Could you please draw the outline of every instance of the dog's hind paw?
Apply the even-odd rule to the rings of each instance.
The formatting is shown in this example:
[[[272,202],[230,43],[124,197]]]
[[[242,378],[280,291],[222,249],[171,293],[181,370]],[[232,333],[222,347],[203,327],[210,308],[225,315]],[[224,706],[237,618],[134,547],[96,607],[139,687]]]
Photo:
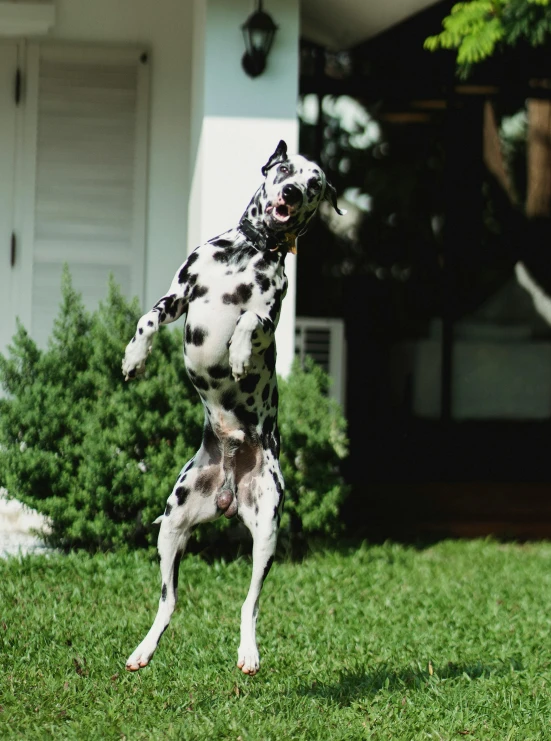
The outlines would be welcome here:
[[[238,651],[238,657],[237,666],[244,674],[253,675],[259,671],[260,665],[260,661],[258,651],[255,647],[248,649],[242,651],[241,646]]]
[[[140,645],[127,660],[125,667],[127,671],[136,671],[147,666],[154,652],[154,648],[151,652],[141,645]]]

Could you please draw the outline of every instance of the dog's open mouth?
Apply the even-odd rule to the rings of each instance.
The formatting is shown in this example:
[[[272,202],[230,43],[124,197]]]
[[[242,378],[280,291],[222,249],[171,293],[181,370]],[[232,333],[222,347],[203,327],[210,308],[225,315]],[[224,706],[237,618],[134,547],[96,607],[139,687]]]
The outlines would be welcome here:
[[[273,205],[266,207],[266,212],[272,216],[275,220],[281,223],[284,223],[288,221],[291,215],[291,209],[286,203],[280,203],[274,206]]]
[[[280,204],[275,208],[274,213],[275,218],[283,222],[288,220],[291,214],[289,206],[286,204]]]

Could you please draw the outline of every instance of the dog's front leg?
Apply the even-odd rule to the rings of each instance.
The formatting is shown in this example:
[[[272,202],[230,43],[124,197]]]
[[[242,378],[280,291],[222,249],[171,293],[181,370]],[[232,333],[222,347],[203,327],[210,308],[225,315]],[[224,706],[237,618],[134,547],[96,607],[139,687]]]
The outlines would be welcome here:
[[[138,322],[136,333],[126,348],[122,364],[122,370],[126,380],[131,379],[144,372],[146,360],[152,348],[153,337],[161,325],[170,323],[176,320],[187,311],[189,290],[189,284],[187,280],[182,280],[182,276],[187,274],[186,267],[191,257],[180,267],[174,278],[167,294],[160,299],[149,312],[142,316]]]
[[[262,339],[258,341],[260,346],[267,347],[273,340],[275,329],[273,322],[267,317],[262,317],[251,311],[245,311],[238,320],[230,341],[229,356],[229,361],[234,379],[238,380],[246,376],[249,370],[253,348],[253,337],[262,335]]]

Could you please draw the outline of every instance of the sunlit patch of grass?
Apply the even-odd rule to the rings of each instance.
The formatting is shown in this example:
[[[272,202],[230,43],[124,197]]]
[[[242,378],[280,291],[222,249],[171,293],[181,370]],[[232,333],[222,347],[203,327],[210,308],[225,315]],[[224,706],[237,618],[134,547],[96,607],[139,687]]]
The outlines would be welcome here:
[[[149,667],[133,675],[124,671],[125,659],[151,625],[159,594],[158,566],[143,553],[28,557],[0,562],[0,738],[137,739],[230,739],[246,741],[293,739],[434,739],[527,740],[551,738],[551,652],[549,646],[551,615],[551,544],[505,545],[489,541],[448,542],[419,550],[393,544],[311,554],[301,563],[277,563],[264,587],[258,628],[262,667],[257,677],[245,677],[236,668],[240,608],[251,575],[248,559],[208,564],[196,556],[187,556],[180,570],[179,607]]]

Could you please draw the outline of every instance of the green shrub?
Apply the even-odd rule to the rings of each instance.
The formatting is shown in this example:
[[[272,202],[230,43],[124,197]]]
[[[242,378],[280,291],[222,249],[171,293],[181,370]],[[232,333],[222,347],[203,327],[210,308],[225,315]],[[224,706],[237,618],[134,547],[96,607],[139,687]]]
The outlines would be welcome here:
[[[338,517],[340,507],[349,491],[340,474],[340,461],[346,457],[348,449],[345,420],[338,404],[326,396],[330,378],[308,357],[303,369],[296,359],[291,374],[287,379],[279,379],[280,403],[278,416],[282,443],[280,460],[286,488],[285,506],[282,529],[297,532],[334,535],[340,530]]]
[[[63,276],[63,300],[47,348],[41,351],[20,324],[6,358],[0,355],[0,383],[6,394],[0,401],[0,483],[11,495],[49,517],[53,526],[48,541],[57,547],[96,549],[143,546],[156,540],[157,529],[151,523],[161,513],[179,471],[200,445],[203,417],[202,405],[185,372],[180,331],[160,330],[143,380],[125,384],[121,371],[121,358],[141,312],[136,301],[128,303],[111,280],[108,298],[95,313],[87,313],[66,269]],[[339,506],[347,491],[338,471],[338,462],[347,452],[343,416],[324,396],[325,376],[311,363],[305,371],[295,368],[289,380],[281,382],[280,420],[283,442],[282,464],[287,487],[287,514],[282,526],[289,529],[292,515],[295,527],[306,532],[335,533]],[[216,526],[225,527],[229,522],[221,517]]]

